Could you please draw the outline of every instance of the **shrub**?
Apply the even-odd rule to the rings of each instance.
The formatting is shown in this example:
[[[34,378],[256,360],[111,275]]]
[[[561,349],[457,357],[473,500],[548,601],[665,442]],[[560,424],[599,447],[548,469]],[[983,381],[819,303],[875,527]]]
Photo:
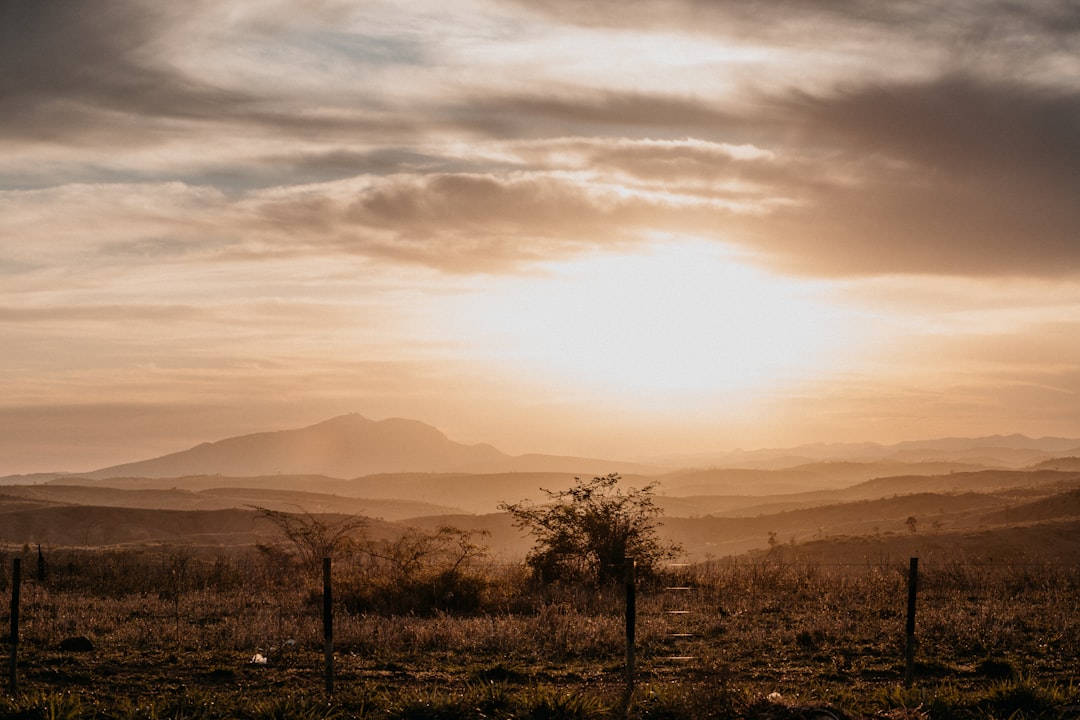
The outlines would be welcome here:
[[[395,540],[371,541],[365,544],[362,551],[363,559],[341,583],[342,590],[339,598],[350,612],[376,611],[392,614],[429,614],[437,611],[474,612],[482,609],[491,579],[476,566],[487,556],[487,549],[473,540],[479,533],[442,525],[433,532],[411,527]]]
[[[536,538],[536,544],[526,560],[542,582],[563,581],[593,583],[599,585],[612,584],[623,577],[626,558],[633,558],[640,573],[647,576],[655,573],[660,562],[677,556],[681,549],[677,544],[663,542],[657,537],[658,518],[662,511],[653,502],[654,484],[624,491],[618,487],[620,476],[615,473],[589,480],[576,479],[574,487],[562,492],[544,491],[551,502],[540,506],[524,501],[512,504],[502,503],[500,507],[510,513],[518,526],[529,530]]]
[[[259,513],[276,525],[288,543],[284,546],[258,545],[272,563],[282,569],[289,564],[294,564],[311,577],[316,578],[320,576],[323,559],[337,555],[351,546],[358,535],[362,535],[367,523],[365,518],[354,516],[337,517],[317,516],[307,512],[289,513],[260,507],[256,507]]]

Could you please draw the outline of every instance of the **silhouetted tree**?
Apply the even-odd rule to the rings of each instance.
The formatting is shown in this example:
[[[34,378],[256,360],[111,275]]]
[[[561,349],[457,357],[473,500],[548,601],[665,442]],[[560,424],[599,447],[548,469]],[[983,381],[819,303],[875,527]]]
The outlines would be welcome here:
[[[480,605],[487,580],[476,569],[478,563],[488,557],[488,548],[476,540],[487,535],[486,531],[464,530],[451,526],[441,526],[434,530],[409,527],[395,540],[375,540],[366,542],[362,549],[368,560],[362,588],[354,588],[350,600],[354,608],[376,608],[399,613],[413,612],[422,613],[434,610],[472,611]]]
[[[587,481],[575,477],[575,485],[567,491],[555,492],[544,490],[550,502],[540,505],[525,501],[511,504],[501,503],[500,508],[510,513],[518,527],[528,529],[537,539],[526,560],[542,581],[593,582],[602,586],[622,578],[624,558],[634,557],[639,572],[646,575],[654,573],[659,562],[676,557],[681,551],[679,544],[663,541],[657,536],[658,518],[662,511],[652,502],[655,483],[625,491],[618,487],[620,476],[614,473]]]
[[[284,552],[285,559],[290,560],[315,578],[321,571],[323,557],[332,557],[355,540],[355,536],[362,533],[367,523],[365,518],[357,516],[348,516],[337,518],[315,516],[308,512],[291,513],[260,507],[254,507],[258,512],[277,526],[287,541],[289,549]],[[260,544],[258,548],[273,559],[283,553],[275,547]]]

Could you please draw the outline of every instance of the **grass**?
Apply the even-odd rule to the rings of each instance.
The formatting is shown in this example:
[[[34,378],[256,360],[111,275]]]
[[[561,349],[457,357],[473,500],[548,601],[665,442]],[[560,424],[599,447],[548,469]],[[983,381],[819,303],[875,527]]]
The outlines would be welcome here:
[[[166,553],[72,552],[66,556],[56,551],[45,582],[23,578],[17,696],[0,697],[2,718],[555,718],[829,718],[814,709],[828,708],[834,717],[1007,719],[1076,717],[1080,703],[1075,662],[1080,655],[1080,569],[1073,566],[921,562],[917,631],[920,641],[914,686],[903,686],[907,563],[823,566],[778,553],[752,560],[718,561],[686,567],[639,591],[636,636],[637,685],[627,704],[624,680],[624,623],[621,592],[531,589],[518,568],[477,567],[485,593],[473,612],[417,611],[405,612],[350,610],[346,591],[335,607],[335,696],[324,695],[319,589],[252,556],[191,557],[179,564]],[[82,653],[59,651],[59,641],[76,634],[90,638],[96,650]],[[342,587],[348,589],[350,567],[334,566]],[[250,662],[256,652],[269,659],[264,665]],[[5,601],[0,622],[8,623]]]

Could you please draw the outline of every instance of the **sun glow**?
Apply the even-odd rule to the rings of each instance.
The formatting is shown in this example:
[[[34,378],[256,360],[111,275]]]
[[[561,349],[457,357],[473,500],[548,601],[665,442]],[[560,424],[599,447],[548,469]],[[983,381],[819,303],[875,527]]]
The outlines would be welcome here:
[[[847,325],[841,313],[827,301],[820,286],[769,274],[738,259],[715,244],[691,241],[659,246],[633,254],[597,256],[553,266],[543,276],[505,280],[470,300],[465,309],[472,349],[486,359],[558,392],[623,397],[717,398],[773,387],[799,379],[829,363],[847,342]]]

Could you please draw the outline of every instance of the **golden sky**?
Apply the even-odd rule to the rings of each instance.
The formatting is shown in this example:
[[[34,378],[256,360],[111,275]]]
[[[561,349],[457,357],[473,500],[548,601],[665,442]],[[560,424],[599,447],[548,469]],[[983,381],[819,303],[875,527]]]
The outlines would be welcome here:
[[[1066,2],[891,3],[872,1],[599,0],[211,1],[197,2],[10,0],[0,4],[0,473],[87,469],[144,458],[245,432],[300,427],[346,412],[424,420],[461,442],[490,442],[508,453],[547,452],[640,459],[822,441],[878,441],[1010,433],[1080,437],[1080,7]]]

